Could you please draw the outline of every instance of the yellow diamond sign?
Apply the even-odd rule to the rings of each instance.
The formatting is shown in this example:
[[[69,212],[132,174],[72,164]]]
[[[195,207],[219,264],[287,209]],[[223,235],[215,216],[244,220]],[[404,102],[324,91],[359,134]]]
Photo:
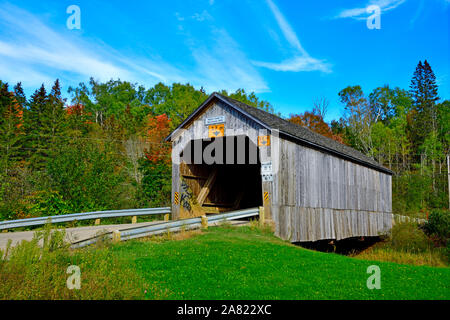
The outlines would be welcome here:
[[[221,137],[224,136],[224,124],[217,124],[213,125],[209,125],[208,127],[209,131],[209,138]]]

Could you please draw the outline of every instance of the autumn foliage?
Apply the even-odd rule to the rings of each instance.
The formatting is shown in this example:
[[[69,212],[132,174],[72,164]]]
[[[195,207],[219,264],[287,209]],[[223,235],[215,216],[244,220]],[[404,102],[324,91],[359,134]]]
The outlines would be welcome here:
[[[315,132],[332,139],[340,143],[343,143],[343,139],[341,135],[337,135],[333,133],[330,127],[324,120],[322,116],[318,110],[314,108],[313,112],[307,111],[302,114],[295,114],[291,115],[288,121],[306,127]]]
[[[165,162],[170,163],[171,159],[170,155],[171,149],[170,143],[165,143],[164,138],[170,134],[170,127],[171,121],[165,113],[161,115],[153,116],[149,116],[147,120],[146,139],[147,144],[148,142],[148,148],[145,152],[146,157],[150,162],[155,163],[161,161]]]

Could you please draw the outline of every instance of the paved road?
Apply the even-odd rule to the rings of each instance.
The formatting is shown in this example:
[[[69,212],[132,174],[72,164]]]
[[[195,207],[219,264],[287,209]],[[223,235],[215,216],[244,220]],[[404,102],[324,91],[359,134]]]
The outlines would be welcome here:
[[[71,228],[66,228],[66,241],[71,243],[82,240],[87,239],[106,231],[122,230],[130,228],[145,226],[150,225],[157,223],[164,222],[162,221],[152,221],[143,223],[129,224],[107,225],[92,226]],[[35,231],[24,231],[22,232],[14,232],[0,233],[0,250],[4,250],[6,247],[10,238],[12,241],[12,247],[24,240],[30,241],[33,237]],[[249,221],[243,220],[234,220],[228,222],[233,225],[247,225]],[[209,225],[216,225],[220,224],[220,222],[214,222]]]
[[[141,226],[145,226],[161,222],[163,221],[151,221],[153,222],[148,222],[132,224],[107,225],[103,225],[82,227],[70,228],[66,228],[66,240],[71,243],[77,241],[86,239],[94,236],[104,231],[110,231],[126,229]],[[34,231],[12,232],[11,231],[6,233],[0,233],[0,250],[4,250],[6,247],[9,239],[11,239],[13,246],[20,242],[23,240],[31,241],[33,237]]]

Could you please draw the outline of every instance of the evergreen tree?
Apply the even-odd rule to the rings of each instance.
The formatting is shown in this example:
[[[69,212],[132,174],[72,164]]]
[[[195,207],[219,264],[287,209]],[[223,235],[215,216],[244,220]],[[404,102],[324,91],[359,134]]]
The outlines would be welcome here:
[[[25,128],[27,135],[27,147],[29,151],[29,156],[30,163],[34,169],[42,169],[45,165],[47,159],[57,143],[63,143],[64,120],[65,120],[64,100],[61,96],[61,91],[58,78],[54,84],[50,93],[48,95],[43,84],[31,97],[26,114]]]
[[[437,130],[437,118],[436,103],[439,99],[437,89],[436,78],[427,60],[425,60],[423,64],[420,60],[413,75],[410,87],[410,91],[413,99],[413,109],[411,130],[411,134],[414,144],[415,150],[418,151],[420,146],[422,145],[429,134]]]
[[[31,96],[28,108],[25,113],[25,130],[27,138],[26,146],[28,151],[28,159],[33,169],[42,169],[48,156],[48,148],[49,142],[48,131],[45,125],[46,110],[48,107],[48,96],[43,83],[40,88]]]
[[[14,163],[19,160],[20,156],[22,135],[22,106],[18,103],[14,93],[9,91],[8,84],[0,82],[0,150],[1,172],[7,174],[10,169],[12,168]]]
[[[47,114],[44,118],[46,121],[45,125],[50,134],[50,141],[52,145],[59,141],[61,141],[63,137],[61,135],[64,130],[64,120],[65,112],[64,108],[65,100],[62,98],[60,84],[57,78],[48,97],[48,107],[46,110]]]
[[[14,88],[14,95],[17,102],[22,108],[25,108],[27,103],[26,97],[23,89],[22,86],[21,82],[18,82]]]

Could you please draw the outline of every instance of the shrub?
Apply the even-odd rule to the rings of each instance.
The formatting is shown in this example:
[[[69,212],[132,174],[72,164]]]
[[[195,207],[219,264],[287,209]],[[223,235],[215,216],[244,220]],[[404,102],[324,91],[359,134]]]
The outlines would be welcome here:
[[[29,217],[51,216],[68,214],[72,212],[71,206],[65,201],[64,201],[62,196],[56,191],[47,190],[49,191],[41,191],[36,193],[31,199],[31,204],[28,206],[27,211]]]
[[[437,238],[441,245],[445,246],[447,241],[450,237],[450,210],[433,210],[430,214],[428,220],[425,224],[423,228],[428,235],[433,236]]]
[[[424,232],[419,228],[417,224],[412,223],[408,222],[402,222],[394,225],[391,232],[391,245],[394,249],[413,253],[424,252],[430,249],[430,241]]]

